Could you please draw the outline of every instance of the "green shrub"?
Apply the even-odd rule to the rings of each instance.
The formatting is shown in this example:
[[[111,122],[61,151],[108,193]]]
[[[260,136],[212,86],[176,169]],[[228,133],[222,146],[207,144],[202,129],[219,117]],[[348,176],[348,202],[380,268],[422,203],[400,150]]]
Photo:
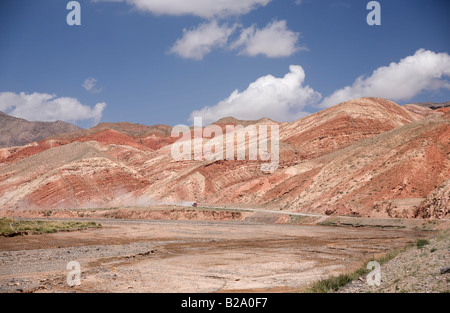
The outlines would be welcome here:
[[[97,224],[96,222],[66,222],[48,221],[16,220],[5,218],[0,218],[0,236],[9,236],[27,234],[37,234],[54,233],[60,231],[69,231],[85,229],[90,228],[101,228],[101,224]]]
[[[418,239],[416,243],[417,248],[420,249],[429,244],[429,241],[425,239]]]

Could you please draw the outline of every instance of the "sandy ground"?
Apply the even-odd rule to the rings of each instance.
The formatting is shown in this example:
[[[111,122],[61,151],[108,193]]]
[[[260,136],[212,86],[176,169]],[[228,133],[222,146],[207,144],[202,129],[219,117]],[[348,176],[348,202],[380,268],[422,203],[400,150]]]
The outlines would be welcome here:
[[[6,238],[0,238],[0,292],[225,292],[229,291],[290,292],[301,290],[312,281],[358,268],[368,259],[426,236],[425,232],[364,227],[337,227],[273,224],[239,221],[151,221],[97,220],[103,225],[103,229],[93,229],[74,232]],[[81,266],[81,285],[71,288],[65,280],[70,271],[66,267],[69,261],[78,261]]]

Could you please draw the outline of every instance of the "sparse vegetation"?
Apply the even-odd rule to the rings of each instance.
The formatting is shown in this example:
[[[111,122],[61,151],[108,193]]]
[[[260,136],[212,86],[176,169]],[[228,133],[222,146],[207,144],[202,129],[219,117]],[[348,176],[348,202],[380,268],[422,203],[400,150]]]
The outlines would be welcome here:
[[[439,242],[443,240],[447,240],[445,239],[449,238],[450,234],[450,230],[448,229],[441,231],[437,234],[436,239],[437,242]]]
[[[342,274],[338,276],[333,276],[326,279],[323,279],[312,284],[307,290],[307,292],[316,293],[327,293],[331,291],[337,291],[341,287],[346,285],[353,280],[361,276],[368,274],[370,271],[362,267],[354,272],[347,274]]]
[[[425,239],[418,239],[416,243],[417,248],[420,249],[429,244],[429,241]]]
[[[54,233],[60,231],[70,231],[86,229],[91,228],[102,228],[101,224],[97,224],[96,222],[76,222],[70,221],[66,222],[48,221],[33,221],[17,220],[6,218],[0,218],[0,236],[13,236],[31,234],[37,234]]]
[[[307,216],[291,215],[290,215],[289,219],[289,223],[292,224],[302,224],[311,222],[311,221],[315,219]]]
[[[327,293],[331,291],[336,291],[340,288],[346,285],[352,281],[371,272],[372,271],[367,269],[367,264],[371,261],[377,261],[381,265],[393,259],[401,253],[412,247],[412,245],[407,245],[406,247],[398,249],[393,250],[389,252],[383,256],[377,259],[373,259],[365,263],[364,266],[350,273],[342,274],[317,281],[313,283],[308,287],[306,291],[312,293]]]
[[[323,226],[335,226],[339,225],[339,221],[337,219],[331,218],[332,219],[328,219],[322,222],[319,222],[318,225]]]

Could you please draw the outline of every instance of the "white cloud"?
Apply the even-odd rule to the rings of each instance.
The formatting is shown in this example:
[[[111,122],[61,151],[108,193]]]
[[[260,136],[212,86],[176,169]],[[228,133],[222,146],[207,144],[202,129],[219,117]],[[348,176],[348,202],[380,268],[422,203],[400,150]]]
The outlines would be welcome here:
[[[304,47],[299,47],[298,42],[300,34],[292,31],[287,28],[287,24],[285,20],[275,21],[269,23],[264,29],[256,29],[255,25],[245,29],[241,33],[240,38],[231,45],[231,49],[241,49],[240,54],[248,55],[249,56],[264,55],[270,58],[285,57],[289,56],[300,50],[305,49]]]
[[[290,56],[298,50],[305,49],[297,45],[300,34],[292,31],[287,28],[286,21],[274,21],[270,23],[263,29],[257,29],[254,25],[248,28],[242,29],[239,39],[229,45],[230,50],[239,49],[241,55],[255,56],[261,54],[271,58],[284,57]],[[241,26],[237,24],[231,26],[225,25],[219,26],[217,21],[213,20],[200,25],[197,27],[189,30],[185,29],[181,38],[180,37],[169,52],[177,54],[184,58],[200,60],[207,54],[216,48],[224,48],[227,46],[229,37]]]
[[[424,91],[436,90],[442,88],[450,89],[450,83],[445,78],[450,76],[450,57],[448,53],[437,53],[428,50],[420,49],[414,55],[406,57],[398,63],[392,63],[388,66],[377,68],[369,78],[360,77],[350,86],[337,90],[331,95],[323,100],[319,107],[326,108],[354,98],[370,96],[386,98],[394,101],[409,100]]]
[[[219,26],[216,21],[212,21],[200,25],[196,28],[189,30],[184,29],[182,38],[178,39],[169,52],[177,54],[184,58],[200,60],[214,48],[223,47],[227,44],[229,36],[234,32],[237,26],[229,27],[226,25]]]
[[[246,14],[255,9],[261,6],[265,6],[272,0],[122,0],[133,6],[142,11],[150,12],[156,15],[171,15],[175,16],[188,15],[192,15],[206,18],[219,17],[234,16]],[[93,0],[93,2],[120,2],[121,0]]]
[[[219,26],[216,20],[222,18],[244,15],[251,11],[268,4],[273,0],[90,0],[94,2],[125,2],[144,12],[150,12],[156,15],[170,15],[174,16],[193,15],[208,19],[209,22],[202,24],[195,28],[189,30],[185,29],[182,37],[175,43],[169,52],[177,54],[184,58],[200,60],[215,48],[225,48],[228,43],[228,38],[240,25],[236,24],[230,28],[226,25]],[[242,30],[240,38],[231,45],[230,49],[239,49],[239,54],[251,56],[264,55],[270,58],[286,57],[306,48],[298,46],[299,34],[288,29],[285,20],[269,23],[264,29],[257,29],[255,25]],[[298,0],[297,4],[302,3]]]
[[[98,80],[94,78],[90,77],[85,80],[82,86],[88,91],[95,93],[101,92],[101,88],[98,88],[96,87]]]
[[[93,119],[96,123],[101,119],[103,111],[107,103],[97,103],[94,108],[81,104],[77,99],[66,97],[57,98],[55,94],[35,93],[28,94],[23,92],[18,94],[11,92],[0,92],[0,110],[13,116],[26,119],[32,121],[55,121],[60,120],[68,122],[74,122],[89,119]]]
[[[291,65],[290,72],[282,78],[277,78],[271,75],[264,76],[251,83],[245,91],[241,92],[236,90],[226,99],[211,107],[206,107],[200,110],[192,112],[190,118],[192,121],[194,117],[202,117],[205,123],[215,122],[221,118],[231,116],[240,119],[253,120],[266,117],[279,121],[292,121],[304,115],[302,111],[307,104],[316,102],[320,100],[321,95],[308,86],[302,86],[305,79],[305,72],[301,66]]]

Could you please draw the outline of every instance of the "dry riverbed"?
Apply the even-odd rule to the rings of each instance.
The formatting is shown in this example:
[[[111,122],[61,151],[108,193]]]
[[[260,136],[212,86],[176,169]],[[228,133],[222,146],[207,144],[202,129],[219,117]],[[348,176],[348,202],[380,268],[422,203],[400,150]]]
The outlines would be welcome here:
[[[301,290],[313,281],[356,269],[365,261],[382,255],[389,250],[405,246],[431,234],[420,230],[373,227],[331,226],[280,224],[240,220],[233,221],[125,220],[97,219],[104,227],[67,233],[43,234],[0,239],[0,292],[224,292],[228,291],[293,292]],[[67,283],[67,264],[72,260],[81,264],[81,285],[71,288]]]

